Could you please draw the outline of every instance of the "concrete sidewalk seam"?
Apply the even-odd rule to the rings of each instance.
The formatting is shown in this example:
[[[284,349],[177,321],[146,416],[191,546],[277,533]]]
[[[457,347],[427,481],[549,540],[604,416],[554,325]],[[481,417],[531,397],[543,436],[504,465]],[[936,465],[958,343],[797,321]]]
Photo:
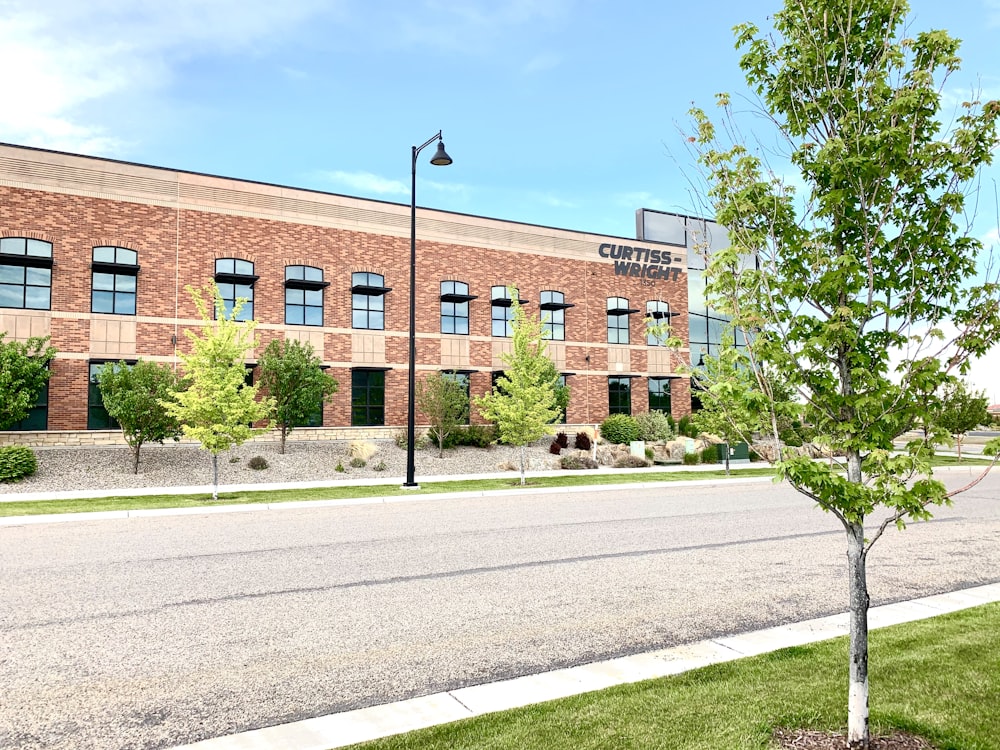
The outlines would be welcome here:
[[[610,687],[669,676],[711,665],[847,635],[846,612],[824,617],[607,660],[461,688],[412,699],[354,710],[205,740],[172,748],[172,750],[327,750],[495,712],[606,689]],[[872,630],[903,623],[917,621],[1000,601],[1000,582],[871,608]],[[730,644],[745,644],[746,654]]]

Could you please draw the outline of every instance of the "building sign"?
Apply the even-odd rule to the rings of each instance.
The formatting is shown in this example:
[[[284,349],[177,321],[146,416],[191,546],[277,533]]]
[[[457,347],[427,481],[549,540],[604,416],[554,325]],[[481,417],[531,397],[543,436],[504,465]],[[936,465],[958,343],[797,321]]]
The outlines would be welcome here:
[[[675,256],[667,249],[640,247],[602,243],[598,250],[599,257],[613,259],[615,275],[633,277],[654,281],[660,279],[675,281],[681,276],[682,268],[671,264],[683,262],[682,256]]]

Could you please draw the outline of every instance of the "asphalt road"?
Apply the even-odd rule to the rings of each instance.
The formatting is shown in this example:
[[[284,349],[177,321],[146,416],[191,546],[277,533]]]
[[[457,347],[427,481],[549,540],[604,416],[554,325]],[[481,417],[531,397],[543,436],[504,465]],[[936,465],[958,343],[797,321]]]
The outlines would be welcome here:
[[[0,748],[154,748],[462,686],[843,611],[846,606],[844,538],[836,521],[787,488],[763,483],[720,486],[584,492],[214,515],[194,515],[0,528]],[[1000,580],[1000,478],[994,477],[938,513],[938,520],[887,533],[870,556],[869,582],[874,605]],[[951,485],[969,477],[948,474]]]

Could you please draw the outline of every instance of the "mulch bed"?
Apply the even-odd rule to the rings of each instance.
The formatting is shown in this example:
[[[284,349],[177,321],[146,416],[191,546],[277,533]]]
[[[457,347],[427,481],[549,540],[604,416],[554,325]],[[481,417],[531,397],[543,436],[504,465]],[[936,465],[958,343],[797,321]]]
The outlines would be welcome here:
[[[776,729],[773,734],[776,746],[782,750],[845,750],[847,746],[846,735],[841,733],[794,729]],[[918,736],[903,732],[896,732],[889,735],[881,736],[872,735],[870,739],[870,750],[935,750],[935,746]]]

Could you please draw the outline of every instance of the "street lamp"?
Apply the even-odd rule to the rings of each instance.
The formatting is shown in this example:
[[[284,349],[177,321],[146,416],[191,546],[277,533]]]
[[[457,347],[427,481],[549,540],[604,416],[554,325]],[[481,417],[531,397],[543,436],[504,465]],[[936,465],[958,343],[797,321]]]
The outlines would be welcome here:
[[[452,163],[451,157],[446,153],[442,137],[442,131],[440,131],[421,145],[412,147],[411,174],[411,225],[410,260],[409,334],[408,404],[407,415],[407,457],[406,478],[402,488],[407,489],[418,489],[419,485],[415,482],[415,386],[416,352],[415,320],[416,316],[416,181],[417,157],[422,150],[437,140],[437,150],[429,162],[436,166],[446,166]]]

